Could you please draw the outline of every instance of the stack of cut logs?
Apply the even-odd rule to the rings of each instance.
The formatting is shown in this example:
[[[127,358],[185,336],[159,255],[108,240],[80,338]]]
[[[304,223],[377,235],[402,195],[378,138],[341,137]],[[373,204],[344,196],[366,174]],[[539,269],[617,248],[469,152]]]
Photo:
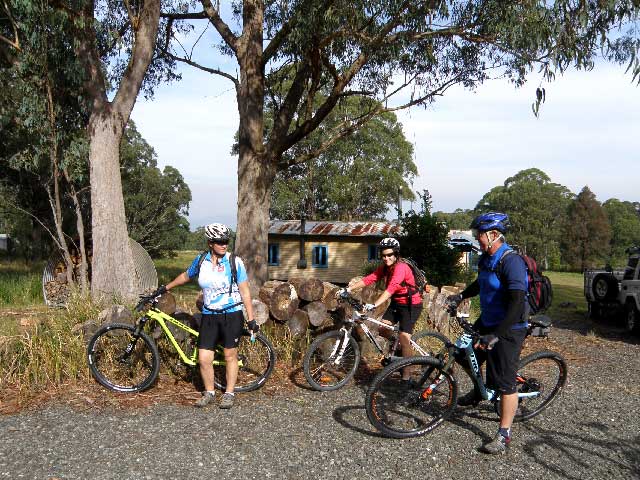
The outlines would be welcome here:
[[[52,305],[62,305],[66,304],[70,293],[70,287],[67,280],[66,265],[60,257],[51,270],[51,280],[47,281],[44,286],[47,304]],[[81,261],[81,256],[72,250],[71,257],[73,265],[73,278],[78,280]],[[91,260],[91,255],[89,258],[89,265]]]
[[[292,336],[304,336],[309,328],[323,329],[352,315],[352,308],[346,303],[337,301],[336,296],[339,286],[313,278],[292,278],[287,282],[273,280],[266,282],[259,292],[259,298],[253,300],[254,317],[260,326],[270,320],[287,326]],[[458,293],[464,288],[464,284],[456,284],[456,286],[444,286],[439,292],[437,287],[431,287],[431,292],[424,297],[424,308],[428,311],[429,327],[447,334],[455,334],[458,330],[452,326],[444,305],[448,295]],[[373,303],[382,292],[373,284],[351,294],[363,303]],[[371,316],[380,318],[389,305],[389,300],[375,310]],[[470,302],[466,301],[460,306],[460,310],[468,313]]]

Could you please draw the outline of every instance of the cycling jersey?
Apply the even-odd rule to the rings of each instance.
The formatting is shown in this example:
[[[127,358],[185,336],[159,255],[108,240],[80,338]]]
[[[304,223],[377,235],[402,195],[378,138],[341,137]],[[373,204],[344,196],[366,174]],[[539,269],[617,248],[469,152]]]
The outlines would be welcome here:
[[[211,253],[208,252],[200,267],[198,274],[198,267],[200,255],[196,257],[186,272],[190,279],[198,275],[198,282],[203,292],[203,314],[217,313],[223,310],[227,312],[234,312],[242,309],[241,301],[242,301],[237,284],[247,281],[247,273],[242,260],[236,256],[237,279],[237,283],[233,284],[231,290],[231,295],[229,293],[232,282],[231,277],[231,270],[229,261],[230,253],[226,253],[224,257],[220,259],[218,265],[214,266],[211,260]],[[235,304],[239,304],[235,306],[230,307]]]
[[[391,296],[392,301],[398,304],[407,305],[408,289],[402,284],[415,285],[415,279],[412,270],[406,263],[400,262],[395,262],[391,276],[385,270],[384,264],[378,268],[372,273],[366,276],[362,280],[365,285],[369,285],[377,281],[382,278],[385,278],[386,284],[386,290]],[[414,293],[411,297],[411,305],[422,304],[422,298],[419,293]]]
[[[501,266],[502,283],[495,272],[500,260],[505,252],[512,249],[504,242],[492,256],[484,252],[481,256],[478,265],[478,282],[480,290],[481,316],[480,320],[482,325],[486,327],[497,327],[505,317],[506,313],[507,295],[509,290],[520,290],[527,292],[528,284],[526,266],[520,255],[507,255],[504,259]],[[519,329],[526,328],[526,307],[525,305],[523,318],[517,323],[513,325],[512,329]]]

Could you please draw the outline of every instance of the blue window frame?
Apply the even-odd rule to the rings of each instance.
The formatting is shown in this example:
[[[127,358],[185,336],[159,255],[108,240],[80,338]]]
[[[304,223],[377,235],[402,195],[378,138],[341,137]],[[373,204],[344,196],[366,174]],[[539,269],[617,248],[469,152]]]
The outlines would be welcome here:
[[[373,261],[378,259],[378,247],[377,243],[372,245],[368,245],[368,259],[369,261]]]
[[[328,247],[324,245],[314,245],[312,249],[312,267],[319,268],[328,268]]]
[[[268,244],[268,265],[277,266],[279,265],[279,259],[280,261],[279,252],[279,244]]]

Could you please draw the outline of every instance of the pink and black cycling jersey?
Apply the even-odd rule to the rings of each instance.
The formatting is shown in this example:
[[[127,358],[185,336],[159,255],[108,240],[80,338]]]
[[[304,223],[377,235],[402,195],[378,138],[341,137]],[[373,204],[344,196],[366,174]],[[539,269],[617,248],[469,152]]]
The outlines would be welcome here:
[[[407,305],[408,289],[406,285],[415,286],[415,279],[412,270],[407,264],[400,261],[395,263],[392,274],[388,275],[386,271],[386,267],[383,265],[378,268],[372,273],[366,276],[362,280],[365,285],[371,285],[384,277],[386,285],[386,290],[391,296],[392,302],[402,305]],[[411,297],[411,305],[422,304],[422,297],[416,292]]]

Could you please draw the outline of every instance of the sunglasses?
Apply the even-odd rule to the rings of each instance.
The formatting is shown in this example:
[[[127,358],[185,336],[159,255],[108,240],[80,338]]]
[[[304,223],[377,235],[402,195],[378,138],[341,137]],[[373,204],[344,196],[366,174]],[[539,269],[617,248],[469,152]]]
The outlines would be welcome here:
[[[225,246],[229,244],[229,241],[227,240],[213,240],[215,241],[211,241],[208,243],[216,245]]]
[[[382,259],[383,258],[387,258],[394,257],[395,255],[395,253],[390,253],[392,254],[381,254]]]

